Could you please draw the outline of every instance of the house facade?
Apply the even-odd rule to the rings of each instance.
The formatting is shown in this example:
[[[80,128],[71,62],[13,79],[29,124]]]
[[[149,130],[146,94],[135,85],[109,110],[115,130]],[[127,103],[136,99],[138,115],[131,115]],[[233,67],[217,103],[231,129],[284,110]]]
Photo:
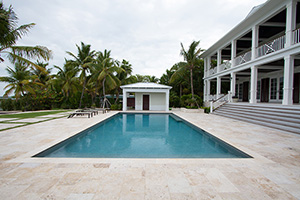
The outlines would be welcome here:
[[[300,2],[297,0],[268,0],[264,4],[254,7],[245,19],[212,46],[199,56],[204,59],[204,102],[207,106],[211,100],[215,100],[223,96],[227,93],[232,97],[236,97],[240,102],[248,102],[254,104],[261,102],[270,103],[279,103],[285,105],[299,104],[300,95],[299,91],[300,81]]]
[[[132,84],[121,86],[121,87],[123,91],[123,111],[125,111],[129,110],[129,108],[139,111],[169,111],[169,91],[173,87],[160,84],[152,83],[136,83]],[[134,99],[130,99],[128,98],[130,94],[134,94]]]

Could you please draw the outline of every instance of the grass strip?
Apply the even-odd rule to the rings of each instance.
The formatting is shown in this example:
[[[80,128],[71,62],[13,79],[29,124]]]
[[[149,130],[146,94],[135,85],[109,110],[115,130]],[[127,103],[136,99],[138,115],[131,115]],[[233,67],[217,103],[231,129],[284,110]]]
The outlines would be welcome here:
[[[7,128],[3,129],[0,129],[0,133],[2,131],[4,131],[12,129],[26,126],[39,123],[48,121],[61,118],[63,118],[66,116],[61,116],[59,117],[55,117],[46,119],[42,121],[34,122],[29,122],[25,124],[20,124],[22,125]]]
[[[67,110],[59,110],[57,111],[48,111],[36,112],[24,113],[10,114],[6,114],[0,115],[0,118],[18,118],[20,119],[33,118],[41,116],[49,115],[54,114],[65,112],[69,111]]]

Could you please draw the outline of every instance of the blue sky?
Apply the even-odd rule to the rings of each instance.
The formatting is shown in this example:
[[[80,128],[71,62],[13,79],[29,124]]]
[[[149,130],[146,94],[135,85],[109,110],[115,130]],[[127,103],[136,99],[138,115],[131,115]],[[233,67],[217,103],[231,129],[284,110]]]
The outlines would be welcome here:
[[[63,0],[53,0],[49,1],[41,0],[3,0],[5,7],[12,5],[19,18],[19,25],[33,22],[37,24],[23,39],[18,41],[18,45],[25,45],[29,46],[40,45],[46,46],[53,51],[53,59],[49,62],[50,68],[54,65],[63,66],[65,58],[69,58],[65,51],[77,53],[75,44],[80,44],[81,40],[86,44],[92,44],[91,48],[101,52],[105,49],[112,50],[112,57],[119,60],[126,59],[132,64],[133,74],[152,75],[159,77],[176,62],[183,61],[179,55],[181,41],[187,49],[192,40],[200,40],[200,48],[207,49],[235,26],[244,19],[253,7],[265,2],[265,0],[146,0]],[[6,75],[5,68],[11,63],[0,63],[0,76]],[[4,83],[0,83],[0,95],[3,95]]]

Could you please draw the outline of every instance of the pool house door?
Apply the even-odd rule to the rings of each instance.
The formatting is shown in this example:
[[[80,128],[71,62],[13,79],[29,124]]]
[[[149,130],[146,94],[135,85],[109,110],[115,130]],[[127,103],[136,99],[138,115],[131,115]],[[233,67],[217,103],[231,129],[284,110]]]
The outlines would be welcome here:
[[[143,110],[149,110],[149,95],[143,95]]]

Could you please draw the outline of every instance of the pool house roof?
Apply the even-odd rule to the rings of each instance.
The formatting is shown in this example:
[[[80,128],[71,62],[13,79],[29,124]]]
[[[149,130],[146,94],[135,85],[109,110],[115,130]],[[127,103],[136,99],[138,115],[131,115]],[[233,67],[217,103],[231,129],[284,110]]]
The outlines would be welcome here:
[[[121,86],[122,89],[170,89],[173,87],[169,86],[155,83],[146,83],[140,82],[138,83],[130,84]]]

